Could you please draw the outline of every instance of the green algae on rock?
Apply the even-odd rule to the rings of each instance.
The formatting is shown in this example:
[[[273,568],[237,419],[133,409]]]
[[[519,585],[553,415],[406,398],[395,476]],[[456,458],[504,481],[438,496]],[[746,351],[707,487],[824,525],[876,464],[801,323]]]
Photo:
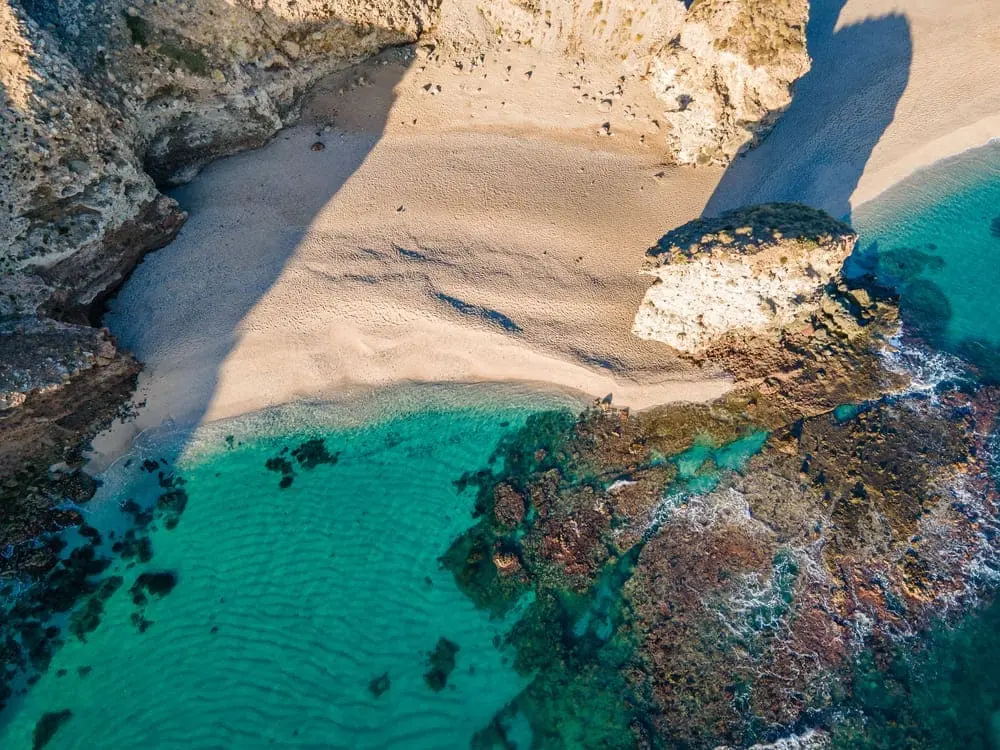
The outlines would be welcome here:
[[[680,406],[637,415],[605,407],[588,410],[574,423],[550,414],[498,446],[494,471],[463,477],[459,485],[476,489],[479,523],[458,539],[442,560],[476,605],[499,614],[520,606],[525,612],[506,639],[516,650],[515,666],[533,681],[477,738],[479,747],[504,747],[525,722],[537,747],[567,747],[596,731],[595,722],[608,730],[602,747],[702,747],[770,741],[799,727],[807,717],[820,728],[852,688],[852,654],[864,646],[879,648],[949,612],[974,593],[977,566],[997,553],[978,529],[982,518],[995,511],[996,491],[984,482],[987,437],[996,419],[996,396],[987,390],[974,394],[950,392],[933,402],[917,397],[886,399],[837,418],[825,413],[780,427],[763,443],[740,408]],[[710,482],[693,484],[711,452]],[[722,447],[726,444],[746,444],[729,458]]]

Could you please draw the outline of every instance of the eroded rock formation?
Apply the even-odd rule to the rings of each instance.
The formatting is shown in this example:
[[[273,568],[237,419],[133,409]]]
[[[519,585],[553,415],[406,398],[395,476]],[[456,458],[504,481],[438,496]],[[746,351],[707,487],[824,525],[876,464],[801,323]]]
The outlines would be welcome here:
[[[475,489],[479,522],[442,557],[461,587],[481,606],[501,613],[529,589],[535,595],[508,637],[517,667],[533,677],[529,687],[480,735],[478,747],[502,747],[509,718],[519,713],[556,746],[573,746],[573,728],[584,725],[608,747],[745,747],[801,731],[804,722],[827,731],[837,726],[837,701],[853,680],[853,657],[862,649],[890,649],[944,613],[954,613],[977,597],[978,576],[998,559],[992,520],[999,498],[989,474],[989,436],[999,406],[994,388],[971,394],[951,390],[936,400],[918,396],[882,398],[837,416],[825,414],[791,422],[764,436],[754,430],[754,412],[737,401],[698,406],[676,405],[633,416],[604,406],[580,415],[540,414],[498,448],[497,469],[463,477],[457,486]],[[824,746],[825,733],[806,733],[811,746]]]

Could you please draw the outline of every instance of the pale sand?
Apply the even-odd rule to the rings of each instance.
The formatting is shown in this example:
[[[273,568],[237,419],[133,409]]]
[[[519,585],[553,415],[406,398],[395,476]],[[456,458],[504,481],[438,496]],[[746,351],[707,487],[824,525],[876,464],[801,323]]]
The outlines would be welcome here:
[[[1000,5],[992,0],[850,0],[841,15],[840,26],[869,17],[895,12],[904,15],[909,23],[913,40],[913,56],[908,84],[896,109],[894,119],[876,146],[852,198],[852,206],[857,207],[922,168],[1000,137],[1000,82],[996,73],[1000,66]]]
[[[1000,61],[1000,19],[997,3],[980,0],[823,0],[813,0],[808,45],[815,64],[809,74],[799,82],[792,104],[762,146],[735,162],[707,208],[713,214],[742,205],[773,200],[797,200],[825,209],[840,218],[922,167],[1000,137],[1000,78],[995,74]]]
[[[678,400],[708,400],[723,394],[732,384],[717,372],[704,372],[678,358],[667,346],[633,338],[629,329],[648,282],[638,273],[645,251],[665,230],[698,216],[718,180],[719,170],[688,171],[661,167],[655,146],[642,146],[640,137],[656,138],[656,128],[640,115],[615,126],[612,138],[595,134],[609,115],[573,88],[578,71],[542,68],[532,50],[521,50],[491,65],[495,83],[447,66],[373,66],[363,72],[370,85],[349,88],[360,72],[322,88],[298,125],[261,150],[215,164],[177,196],[192,215],[175,243],[145,259],[112,307],[108,325],[146,364],[137,398],[147,402],[136,420],[118,431],[117,442],[168,417],[180,423],[216,420],[305,397],[331,398],[343,393],[409,382],[523,381],[604,398],[637,408]],[[96,443],[97,452],[116,452],[107,440]],[[443,88],[432,96],[423,89],[428,81]],[[309,148],[316,139],[327,145],[320,153]],[[641,97],[628,100],[638,113]]]
[[[657,102],[627,88],[608,113],[599,105],[609,76],[518,48],[473,70],[423,60],[368,66],[319,88],[302,121],[263,149],[215,164],[177,195],[192,216],[175,243],[147,258],[114,304],[108,325],[148,365],[140,380],[138,418],[95,441],[96,466],[121,451],[135,433],[171,418],[181,424],[212,421],[303,398],[330,398],[408,382],[522,381],[604,397],[638,408],[671,401],[715,399],[732,385],[726,378],[682,361],[666,346],[634,339],[629,327],[649,280],[638,273],[645,250],[668,230],[730,200],[795,199],[830,208],[857,204],[927,162],[996,136],[1000,80],[991,80],[1000,38],[986,3],[969,0],[912,0],[888,24],[863,25],[896,8],[883,0],[849,1],[835,28],[908,30],[908,39],[890,32],[861,68],[848,66],[834,80],[813,82],[804,102],[763,145],[730,170],[663,168],[658,162]],[[890,108],[846,168],[822,149],[844,114],[866,117],[865,104]],[[815,41],[817,59],[848,44],[852,36]],[[892,93],[884,70],[906,58],[908,70]],[[836,15],[837,0],[818,0],[813,8]],[[814,104],[825,96],[840,96],[843,105]],[[611,122],[613,137],[597,136],[602,122]],[[321,153],[309,150],[317,138],[327,145]]]

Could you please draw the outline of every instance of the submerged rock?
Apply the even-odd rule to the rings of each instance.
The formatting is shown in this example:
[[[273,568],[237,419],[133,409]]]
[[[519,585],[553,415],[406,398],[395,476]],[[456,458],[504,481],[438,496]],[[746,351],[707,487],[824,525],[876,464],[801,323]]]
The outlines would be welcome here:
[[[376,677],[369,682],[369,691],[375,698],[380,697],[391,688],[391,682],[388,671]]]
[[[71,719],[73,715],[71,710],[67,709],[45,713],[38,721],[33,732],[32,743],[33,750],[40,750],[47,746],[57,731],[67,722]]]
[[[439,692],[445,688],[449,677],[456,665],[456,656],[460,648],[457,644],[442,636],[428,656],[428,670],[423,677],[426,683],[434,692]]]

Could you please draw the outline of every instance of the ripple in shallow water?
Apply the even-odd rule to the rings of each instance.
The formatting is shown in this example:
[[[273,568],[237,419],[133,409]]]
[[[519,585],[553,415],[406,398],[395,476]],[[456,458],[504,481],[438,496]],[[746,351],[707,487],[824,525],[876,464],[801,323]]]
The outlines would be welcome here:
[[[35,686],[8,711],[0,731],[0,747],[31,747],[37,724],[52,748],[133,747],[460,747],[525,685],[498,645],[510,624],[477,610],[438,563],[438,557],[471,522],[472,497],[458,492],[453,479],[486,461],[501,435],[520,427],[534,405],[419,411],[367,425],[255,438],[232,423],[226,435],[204,432],[178,471],[149,444],[130,462],[119,462],[109,484],[88,510],[88,521],[122,550],[126,524],[139,521],[140,532],[107,572],[119,584],[95,596],[94,616],[80,626],[81,638],[69,636]],[[268,470],[275,456],[288,463],[287,472]],[[151,551],[141,548],[146,523]],[[282,488],[279,477],[295,479]],[[151,520],[146,509],[160,507]]]

